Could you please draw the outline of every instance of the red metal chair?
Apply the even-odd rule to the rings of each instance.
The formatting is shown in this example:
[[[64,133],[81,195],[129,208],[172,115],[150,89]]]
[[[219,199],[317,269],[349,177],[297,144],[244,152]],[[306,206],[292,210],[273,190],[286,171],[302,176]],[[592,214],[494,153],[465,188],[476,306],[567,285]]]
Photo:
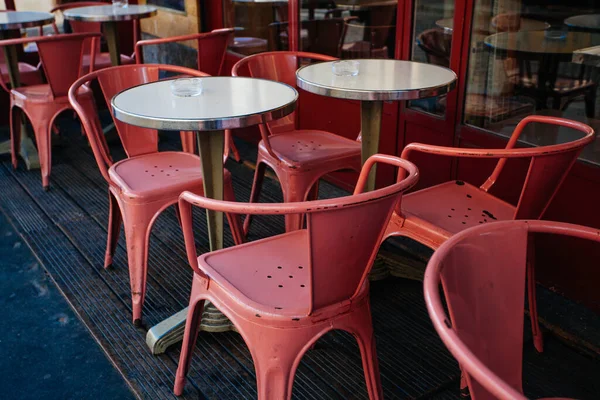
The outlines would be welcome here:
[[[197,50],[197,69],[210,75],[217,76],[222,75],[224,62],[228,44],[233,37],[234,28],[226,28],[224,29],[218,29],[208,33],[200,33],[181,36],[143,40],[137,42],[135,48],[135,57],[138,64],[143,64],[143,48],[147,46],[152,46],[183,42],[195,42]],[[181,138],[183,151],[194,153],[196,148],[195,134],[192,132],[181,132]],[[236,160],[240,161],[239,153],[232,140],[228,140],[231,136],[227,134],[225,146],[231,149]]]
[[[295,371],[304,353],[323,335],[334,328],[348,331],[356,337],[361,353],[369,398],[378,399],[382,396],[369,303],[369,286],[367,277],[379,248],[379,243],[394,206],[404,191],[414,185],[418,178],[417,168],[411,163],[392,156],[376,155],[368,159],[363,168],[353,196],[308,202],[271,204],[234,203],[208,199],[186,192],[181,195],[179,204],[188,258],[194,274],[183,344],[174,389],[176,395],[182,394],[205,300],[210,301],[231,320],[248,345],[255,365],[259,399],[290,399]],[[274,214],[307,213],[307,228],[293,231],[242,245],[197,256],[191,218],[192,204],[214,210],[231,213]],[[369,171],[376,162],[391,164],[407,172],[409,176],[394,184],[376,191],[362,193]]]
[[[302,129],[298,129],[297,111],[282,119],[260,126],[260,130],[262,139],[259,144],[255,175],[249,202],[258,202],[266,165],[272,168],[280,181],[283,193],[284,202],[294,202],[317,198],[318,191],[318,179],[329,173],[345,169],[361,170],[361,146],[359,141],[345,138],[326,131]],[[243,75],[279,81],[296,87],[296,72],[300,60],[317,61],[325,61],[336,60],[332,57],[313,53],[285,51],[286,52],[269,52],[252,55],[237,62],[232,69],[232,76]],[[302,215],[285,214],[286,231],[300,229],[302,225]],[[251,218],[250,214],[244,221],[244,233],[248,233]]]
[[[68,20],[73,33],[93,32],[102,33],[102,22],[96,22],[82,21]],[[66,10],[74,8],[92,6],[110,5],[110,2],[96,1],[77,1],[55,6],[49,11],[52,13],[61,13]],[[94,71],[112,66],[109,52],[100,52],[100,41],[97,41],[96,56],[93,65]],[[135,62],[134,54],[128,55],[120,54],[121,65],[131,64]],[[138,20],[134,20],[130,22],[133,30],[133,43],[136,43],[139,35]],[[83,69],[84,73],[89,73],[91,63],[89,57],[84,57],[83,62]],[[59,34],[59,30],[54,22],[53,27],[56,34]]]
[[[518,124],[505,149],[489,149],[455,148],[416,143],[407,144],[402,153],[402,158],[409,160],[415,152],[462,158],[483,158],[500,159],[489,178],[479,187],[460,181],[450,181],[405,195],[402,204],[397,206],[384,237],[397,236],[406,236],[435,250],[451,236],[470,227],[493,221],[519,219],[537,219],[541,218],[573,165],[582,149],[594,140],[594,132],[592,128],[582,123],[560,118],[541,116],[528,116]],[[514,148],[524,127],[530,123],[548,124],[571,128],[584,133],[583,137],[566,143],[545,146],[525,148]],[[492,195],[489,191],[498,179],[507,159],[531,159],[526,179],[522,187],[518,204],[514,206]],[[533,264],[528,268],[530,312],[535,345],[539,352],[543,351],[542,335],[538,327],[535,300],[535,280]],[[530,265],[533,263],[533,254],[530,254]]]
[[[84,54],[84,43],[88,41],[94,43],[98,40],[100,35],[96,33],[85,33],[81,34],[69,34],[12,39],[0,41],[0,46],[21,45],[27,43],[36,43],[41,62],[48,84],[42,84],[26,86],[10,89],[10,120],[11,152],[13,168],[17,168],[17,157],[20,146],[21,113],[25,114],[32,124],[34,132],[39,155],[43,187],[46,191],[49,186],[49,178],[51,170],[51,132],[54,120],[59,113],[72,108],[66,96],[70,86],[80,75],[82,58]],[[86,87],[82,87],[79,93],[83,102],[92,102],[91,91]],[[93,50],[89,57],[94,58]]]
[[[107,246],[104,267],[110,267],[119,236],[120,226],[124,222],[131,285],[134,323],[140,325],[145,295],[149,236],[153,222],[164,209],[177,202],[178,196],[186,190],[203,195],[203,182],[199,157],[190,153],[170,151],[158,152],[158,135],[156,130],[133,126],[113,119],[127,158],[114,164],[107,148],[95,108],[88,103],[83,103],[77,93],[93,81],[98,81],[107,102],[117,93],[127,88],[144,83],[158,80],[160,71],[201,77],[208,75],[192,69],[166,65],[129,65],[108,68],[88,74],[75,82],[69,92],[69,98],[83,125],[101,173],[109,185],[109,216]],[[227,214],[235,243],[243,242],[241,222],[239,217]],[[224,170],[224,199],[235,201],[229,172]]]
[[[522,387],[523,332],[523,314],[528,248],[528,241],[534,233],[558,234],[600,242],[600,232],[595,229],[563,223],[534,220],[500,222],[474,227],[459,233],[444,243],[434,254],[428,264],[424,279],[424,293],[426,305],[434,326],[446,346],[458,361],[467,382],[471,399],[526,399]],[[439,288],[441,281],[450,317],[446,315]]]
[[[43,83],[42,75],[39,66],[34,66],[25,62],[19,61],[18,65],[20,85],[34,85]],[[6,83],[10,81],[8,71],[8,67],[6,63],[4,52],[0,51],[0,87],[10,94],[9,86]],[[1,13],[13,10],[8,9],[6,10],[0,10]]]

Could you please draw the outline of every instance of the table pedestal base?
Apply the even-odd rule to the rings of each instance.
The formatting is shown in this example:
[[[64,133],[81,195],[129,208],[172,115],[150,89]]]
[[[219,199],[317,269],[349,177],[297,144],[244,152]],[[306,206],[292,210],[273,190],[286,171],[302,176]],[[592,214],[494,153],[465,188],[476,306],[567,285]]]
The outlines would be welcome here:
[[[220,131],[196,132],[204,183],[204,197],[223,200],[223,166],[224,132]],[[152,327],[147,333],[146,342],[153,354],[161,354],[171,345],[183,339],[187,314],[187,307],[167,319]],[[199,329],[210,332],[222,332],[235,329],[227,317],[211,304],[206,302]],[[206,210],[210,247],[211,251],[223,248],[223,213]]]
[[[147,332],[146,339],[146,343],[153,355],[163,354],[167,349],[171,345],[182,341],[185,329],[188,308],[187,307],[154,326]],[[229,319],[222,314],[212,303],[206,301],[199,330],[213,333],[230,331],[237,331]]]

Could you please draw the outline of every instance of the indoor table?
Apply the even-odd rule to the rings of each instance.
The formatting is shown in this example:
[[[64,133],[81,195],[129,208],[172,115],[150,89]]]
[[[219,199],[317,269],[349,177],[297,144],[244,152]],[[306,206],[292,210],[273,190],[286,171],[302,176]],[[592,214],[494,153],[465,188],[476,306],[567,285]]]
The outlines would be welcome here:
[[[416,100],[443,95],[455,87],[457,76],[452,70],[440,66],[410,61],[379,59],[362,59],[349,61],[358,61],[358,74],[354,76],[341,76],[334,74],[332,67],[336,62],[344,63],[350,60],[325,62],[307,65],[299,69],[296,74],[298,87],[310,92],[325,96],[344,99],[359,100],[361,104],[362,161],[365,162],[367,158],[378,152],[382,113],[384,101]],[[373,190],[375,186],[375,166],[371,171],[367,184],[367,190]]]
[[[577,30],[595,32],[600,32],[600,14],[586,14],[584,15],[578,15],[567,18],[564,22],[570,29]]]
[[[103,23],[103,30],[107,43],[112,65],[115,66],[120,64],[120,56],[118,36],[117,32],[118,22],[123,21],[129,21],[151,17],[157,14],[157,8],[153,6],[141,5],[129,5],[125,7],[119,7],[111,5],[104,5],[102,6],[95,6],[79,7],[66,10],[63,13],[65,19],[74,21],[99,22]]]
[[[521,18],[518,31],[528,31],[545,30],[550,28],[550,24],[543,21],[526,18]],[[445,18],[436,21],[435,25],[441,28],[447,33],[452,35],[453,29],[454,18]],[[492,23],[491,19],[490,19],[488,32],[491,33],[497,30],[497,29]]]
[[[488,36],[483,40],[486,46],[502,57],[513,57],[525,61],[538,61],[539,65],[535,90],[538,94],[543,96],[549,89],[553,87],[558,77],[560,62],[571,62],[577,51],[600,44],[600,33],[595,33],[575,31],[548,31],[533,31],[503,32]]]
[[[20,33],[20,29],[42,26],[54,22],[54,14],[43,12],[15,11],[0,12],[0,40],[7,39],[14,37],[14,32]],[[24,160],[28,169],[39,168],[39,158],[35,147],[32,141],[29,137],[26,130],[22,125],[21,132],[21,142],[20,155]],[[17,49],[17,46],[3,46],[4,55],[9,77],[11,88],[16,88],[20,86]],[[10,141],[0,143],[0,154],[10,153]]]
[[[123,122],[141,127],[169,131],[178,135],[182,131],[196,131],[201,163],[198,167],[203,170],[204,194],[208,198],[223,199],[223,170],[224,130],[246,127],[282,118],[295,110],[298,92],[289,85],[273,81],[253,78],[237,77],[205,77],[200,79],[203,91],[197,96],[182,97],[172,94],[171,79],[144,84],[127,89],[114,96],[111,103],[115,118]],[[163,353],[168,346],[181,340],[185,326],[187,308],[151,328],[147,334],[147,343],[154,354]],[[211,251],[223,248],[223,213],[207,210],[207,223]],[[223,331],[231,329],[230,321],[212,306],[204,311],[211,315],[213,320],[218,320],[223,323],[219,326],[201,325],[202,330]]]

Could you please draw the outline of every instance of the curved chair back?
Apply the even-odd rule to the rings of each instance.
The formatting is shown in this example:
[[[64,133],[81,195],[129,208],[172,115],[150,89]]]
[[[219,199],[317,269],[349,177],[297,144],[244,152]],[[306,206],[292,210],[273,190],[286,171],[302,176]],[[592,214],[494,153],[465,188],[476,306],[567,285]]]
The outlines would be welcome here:
[[[239,61],[232,67],[232,76],[244,76],[267,79],[285,83],[297,89],[296,80],[296,72],[302,60],[313,62],[314,61],[331,61],[337,59],[330,56],[320,54],[304,52],[284,51],[277,51],[273,52],[265,52],[252,55],[244,58]],[[299,101],[295,112],[279,120],[267,124],[268,133],[271,134],[297,129],[297,120],[298,110],[301,105]],[[269,135],[261,124],[261,133],[264,140]]]
[[[78,34],[63,34],[51,36],[41,36],[25,38],[11,39],[0,41],[0,46],[15,46],[30,43],[35,43],[37,47],[40,59],[45,75],[54,97],[59,97],[66,96],[70,87],[80,76],[82,61],[83,56],[87,53],[85,44],[90,42],[95,44],[100,38],[100,33],[80,33]],[[92,51],[90,56],[93,61],[96,53]]]
[[[97,81],[102,91],[107,104],[110,104],[112,97],[121,91],[140,84],[157,81],[161,78],[160,73],[165,72],[198,77],[209,76],[202,72],[192,69],[177,66],[153,64],[141,65],[135,64],[107,68],[87,74],[75,82],[69,91],[69,99],[80,119],[88,136],[93,152],[102,174],[109,183],[108,169],[112,163],[99,121],[96,110],[87,109],[77,101],[77,92],[82,85],[90,85],[93,81]],[[156,130],[129,125],[118,120],[113,117],[114,122],[123,147],[128,157],[158,152],[158,135]]]
[[[137,42],[135,47],[136,61],[143,64],[143,48],[147,46],[155,46],[169,43],[188,42],[195,42],[197,50],[197,69],[211,75],[217,76],[222,74],[227,47],[233,37],[234,29],[232,28],[214,30],[208,33],[200,33],[180,36],[143,40]]]
[[[522,390],[523,316],[526,275],[527,243],[531,233],[545,233],[565,235],[600,242],[600,232],[595,229],[569,224],[536,220],[522,220],[490,223],[471,228],[454,235],[437,250],[429,261],[424,278],[424,293],[426,305],[434,326],[446,346],[458,361],[466,377],[472,399],[526,399]],[[439,288],[441,282],[450,317],[446,315]]]
[[[418,35],[416,40],[417,44],[425,53],[428,63],[445,67],[449,67],[450,63],[450,49],[452,36],[446,33],[441,28],[433,28],[422,32]]]
[[[412,143],[406,146],[402,153],[402,158],[409,158],[409,154],[414,151],[449,156],[467,158],[495,158],[499,160],[493,172],[479,188],[485,191],[489,191],[497,181],[508,159],[516,158],[529,159],[529,167],[520,194],[514,217],[514,219],[537,219],[541,218],[562,184],[583,148],[594,140],[594,130],[589,126],[579,122],[561,118],[535,115],[531,115],[520,121],[504,149],[472,149],[445,147],[416,143]],[[515,148],[521,134],[526,126],[531,123],[539,123],[565,127],[581,132],[583,136],[567,143],[525,148]]]
[[[213,210],[237,214],[290,214],[307,213],[306,239],[309,254],[306,254],[310,279],[307,285],[310,292],[311,300],[308,314],[315,313],[322,308],[345,301],[351,301],[365,282],[379,248],[379,244],[394,207],[404,191],[413,186],[418,181],[418,172],[414,164],[396,157],[384,155],[374,155],[368,159],[362,169],[354,195],[332,199],[303,202],[275,203],[246,203],[228,202],[205,198],[186,191],[181,195],[179,203],[187,253],[190,264],[197,274],[204,275],[197,266],[197,257],[191,222],[191,204]],[[407,177],[392,185],[370,192],[362,193],[362,189],[372,167],[377,161],[395,166],[405,171]]]

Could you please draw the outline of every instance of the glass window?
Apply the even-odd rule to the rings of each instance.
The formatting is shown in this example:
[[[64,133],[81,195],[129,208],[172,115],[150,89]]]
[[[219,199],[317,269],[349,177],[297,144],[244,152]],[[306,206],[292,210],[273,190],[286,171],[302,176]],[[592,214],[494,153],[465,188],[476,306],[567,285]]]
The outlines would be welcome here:
[[[287,1],[271,1],[267,2],[263,1],[243,0],[223,0],[224,23],[225,27],[233,27],[236,29],[234,41],[230,44],[229,49],[244,56],[266,51],[270,49],[274,50],[272,41],[270,40],[271,30],[271,26],[276,23],[281,23],[287,20]],[[287,46],[288,40],[287,34],[279,37],[279,41]]]
[[[470,35],[470,53],[464,109],[464,123],[508,137],[521,119],[528,115],[534,114],[564,117],[585,122],[600,129],[599,121],[595,119],[599,106],[597,99],[598,81],[598,68],[584,63],[573,62],[576,52],[600,45],[600,4],[592,0],[551,1],[531,0],[476,0],[472,29]],[[532,126],[522,134],[522,142],[534,145],[552,144],[572,140],[574,132],[565,128],[550,130]],[[600,149],[596,150],[597,146],[591,145],[583,151],[582,159],[593,162],[600,162]]]
[[[453,30],[454,0],[416,0],[414,4],[414,17],[413,46],[410,60],[449,67],[450,63],[451,43]],[[445,115],[446,105],[446,95],[438,97],[410,102],[408,107],[441,116]]]
[[[304,51],[325,54],[340,58],[393,58],[395,46],[395,29],[397,0],[380,1],[374,2],[370,0],[339,0],[335,1],[323,0],[302,0],[300,8],[301,36],[299,48]]]

